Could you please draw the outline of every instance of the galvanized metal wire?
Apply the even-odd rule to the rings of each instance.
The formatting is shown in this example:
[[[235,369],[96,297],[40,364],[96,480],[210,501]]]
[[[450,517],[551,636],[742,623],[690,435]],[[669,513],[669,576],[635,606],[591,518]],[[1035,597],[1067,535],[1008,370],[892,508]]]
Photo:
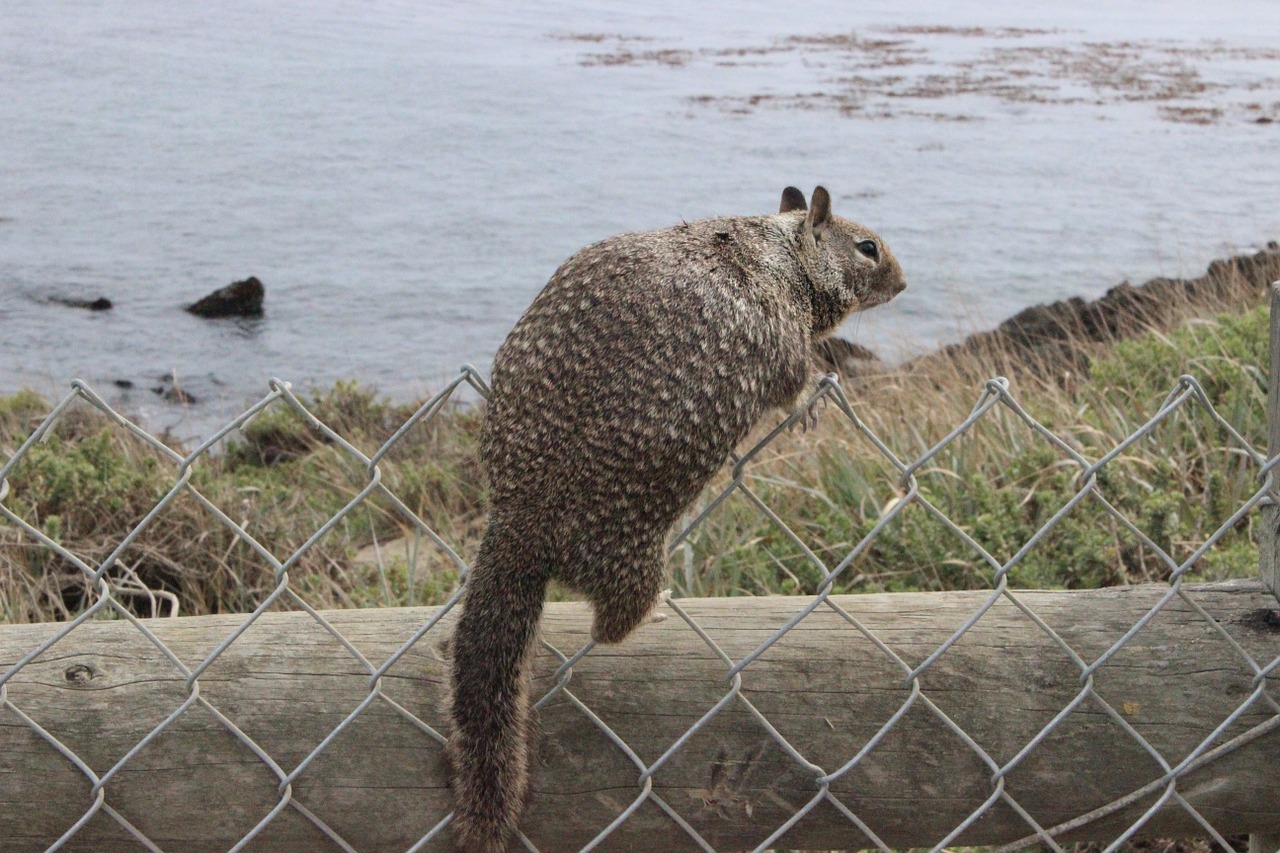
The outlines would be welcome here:
[[[984,801],[932,848],[941,851],[997,806],[1010,808],[1025,824],[1025,836],[1000,849],[1005,852],[1037,844],[1061,852],[1060,837],[1154,795],[1155,802],[1105,847],[1111,853],[1140,831],[1158,810],[1172,805],[1185,810],[1213,841],[1229,850],[1229,841],[1188,801],[1178,783],[1191,772],[1280,727],[1280,704],[1268,693],[1267,677],[1280,667],[1280,657],[1256,660],[1187,591],[1183,581],[1197,562],[1241,521],[1275,496],[1275,465],[1218,413],[1197,379],[1183,375],[1151,418],[1099,459],[1089,459],[1041,423],[1014,397],[1005,378],[992,379],[982,387],[969,416],[918,458],[901,460],[857,413],[833,375],[772,432],[731,460],[730,477],[670,541],[673,553],[734,494],[756,508],[821,576],[816,595],[753,650],[735,660],[721,648],[678,599],[664,606],[702,640],[724,667],[723,693],[691,727],[648,763],[574,692],[574,666],[593,651],[592,643],[570,653],[547,646],[561,663],[538,707],[558,698],[579,711],[636,769],[635,797],[581,850],[595,849],[645,805],[657,806],[697,848],[712,853],[716,850],[655,788],[653,776],[728,707],[744,711],[813,784],[813,796],[753,848],[766,852],[817,806],[830,805],[848,820],[852,836],[887,852],[891,850],[870,824],[833,791],[833,784],[861,765],[913,708],[926,712],[967,747],[988,771],[990,788]],[[67,803],[69,826],[47,849],[63,849],[99,814],[115,823],[147,851],[162,849],[109,802],[113,782],[138,754],[195,707],[208,713],[269,770],[276,780],[276,802],[230,850],[245,850],[287,809],[318,829],[335,850],[358,851],[361,840],[342,837],[325,819],[293,796],[293,784],[369,707],[380,703],[441,745],[445,736],[383,692],[383,676],[414,646],[439,628],[440,619],[460,600],[458,591],[387,660],[369,660],[290,584],[290,571],[313,545],[373,496],[386,501],[417,533],[434,543],[463,574],[467,562],[383,483],[380,462],[411,431],[440,414],[465,387],[487,396],[486,381],[469,365],[368,456],[315,416],[285,381],[271,380],[266,396],[184,455],[174,450],[118,412],[86,383],[77,380],[28,439],[0,466],[0,518],[81,571],[92,592],[91,604],[0,673],[0,708],[29,728],[85,777],[89,793],[81,804]],[[173,485],[103,561],[89,564],[7,506],[11,474],[74,404],[88,404],[176,466]],[[104,617],[127,621],[181,675],[185,699],[109,768],[93,768],[59,737],[30,717],[10,695],[9,686],[23,669],[90,620]],[[304,612],[347,652],[368,678],[365,698],[294,766],[284,766],[202,693],[201,677],[271,607],[281,600]],[[908,692],[901,705],[871,738],[837,767],[822,766],[794,746],[743,691],[743,676],[757,660],[819,607],[831,611],[897,669]],[[199,491],[191,476],[196,465],[223,439],[272,407],[286,407],[364,470],[364,484],[347,504],[290,555],[277,556]],[[187,667],[122,599],[143,596],[153,613],[177,614],[179,603],[172,594],[148,591],[121,558],[128,548],[179,495],[188,495],[274,570],[274,586],[200,662]],[[914,667],[831,597],[836,585],[886,528],[915,505],[969,549],[990,574],[990,592],[943,643]],[[1176,760],[1164,756],[1097,689],[1094,676],[1174,600],[1195,612],[1233,651],[1242,669],[1250,673],[1252,690],[1200,743]],[[1007,761],[997,760],[934,701],[921,678],[1000,601],[1013,605],[1079,672],[1079,688],[1073,698]],[[1099,655],[1083,657],[1010,586],[1010,574],[1066,517],[1087,503],[1153,553],[1168,569],[1167,590],[1153,607]],[[1184,559],[1176,559],[1109,502],[1098,480],[1101,471],[1179,412],[1194,407],[1204,411],[1258,471],[1258,488]],[[749,473],[763,450],[822,403],[875,447],[899,477],[899,496],[834,566],[821,559],[751,485]],[[1001,560],[928,498],[917,479],[944,451],[1002,409],[1077,469],[1074,495],[1010,557]],[[1085,704],[1100,710],[1159,766],[1161,772],[1144,787],[1057,826],[1042,826],[1011,792],[1005,780],[1074,712]],[[1224,742],[1220,738],[1245,715],[1262,709],[1266,720]],[[441,835],[453,817],[446,813],[408,849],[416,852]],[[519,841],[531,852],[540,849],[522,834]]]

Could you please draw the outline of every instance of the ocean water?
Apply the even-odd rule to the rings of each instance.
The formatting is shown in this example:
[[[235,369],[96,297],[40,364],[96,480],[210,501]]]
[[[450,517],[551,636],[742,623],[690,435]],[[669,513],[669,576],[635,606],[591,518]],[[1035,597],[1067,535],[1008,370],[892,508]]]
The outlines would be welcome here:
[[[351,376],[402,399],[431,392],[467,361],[487,371],[495,347],[559,263],[578,248],[609,235],[713,215],[772,213],[784,185],[829,187],[836,212],[877,229],[898,255],[911,285],[894,303],[853,318],[841,333],[893,359],[987,328],[1027,305],[1077,295],[1094,297],[1121,280],[1199,273],[1210,259],[1280,237],[1280,23],[1271,0],[1047,4],[883,0],[805,3],[802,12],[779,2],[475,2],[171,0],[7,0],[0,11],[0,393],[28,386],[53,394],[80,377],[143,418],[197,434],[262,394],[272,376],[308,389]],[[266,283],[266,317],[251,321],[200,321],[180,309],[208,291],[253,274]],[[191,408],[166,403],[148,389],[173,375],[202,401]],[[114,310],[93,314],[52,300],[109,297]]]

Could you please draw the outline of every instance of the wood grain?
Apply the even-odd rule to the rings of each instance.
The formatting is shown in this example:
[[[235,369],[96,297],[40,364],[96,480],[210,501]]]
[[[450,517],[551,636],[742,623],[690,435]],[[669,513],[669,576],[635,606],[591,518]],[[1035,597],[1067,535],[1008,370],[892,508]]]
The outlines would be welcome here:
[[[842,768],[905,703],[912,706],[863,761],[830,783],[830,791],[892,847],[935,845],[993,794],[992,768],[926,704],[952,719],[998,766],[1008,762],[1082,691],[1080,667],[1021,609],[1002,599],[918,679],[922,694],[914,700],[903,669],[832,608],[822,605],[743,671],[739,693],[655,772],[652,789],[719,851],[751,849],[817,795],[816,772],[796,762],[753,715],[747,700],[806,761],[828,774]],[[134,626],[119,620],[83,624],[10,678],[0,719],[0,850],[43,851],[93,806],[89,781],[14,712],[16,706],[102,775],[191,695],[183,675]],[[370,671],[306,613],[265,613],[198,678],[199,694],[289,773],[371,693]],[[281,801],[279,777],[198,701],[128,761],[105,787],[105,801],[166,851],[227,851]],[[406,850],[452,809],[438,741],[380,697],[367,706],[294,780],[288,793],[361,851]],[[1093,689],[1173,766],[1253,694],[1253,671],[1212,624],[1176,597],[1093,677]],[[575,666],[568,687],[645,762],[652,763],[732,689],[724,662],[682,619],[673,615],[614,647],[595,649]],[[637,766],[561,693],[540,712],[533,794],[523,829],[544,852],[580,849],[640,794]],[[1091,694],[1006,776],[1005,790],[1044,827],[1070,820],[1158,780],[1164,770]],[[1242,735],[1248,742],[1180,779],[1176,790],[1223,834],[1280,831],[1280,803],[1271,777],[1280,759],[1280,729],[1268,704],[1257,700],[1215,743]],[[1015,595],[1087,662],[1095,660],[1168,591],[1160,585],[1092,591],[1026,591]],[[988,598],[983,592],[832,597],[914,668]],[[678,601],[731,660],[742,660],[809,600],[769,597]],[[1190,588],[1190,595],[1262,666],[1280,654],[1275,599],[1257,582]],[[441,732],[449,615],[382,676],[379,693]],[[327,612],[322,615],[376,667],[388,660],[436,611],[413,608]],[[150,621],[146,625],[189,668],[197,665],[246,618],[219,616]],[[653,801],[645,803],[598,850],[698,850]],[[774,845],[780,849],[857,849],[870,843],[832,804],[823,802]],[[337,850],[300,813],[286,807],[248,847],[256,851]],[[986,845],[1013,842],[1031,830],[1009,805],[997,802],[953,844]],[[590,619],[582,604],[551,604],[543,621],[543,637],[569,655],[586,643]],[[64,850],[116,851],[143,849],[113,821],[97,813]],[[59,626],[0,626],[0,675]],[[1161,790],[1070,834],[1071,839],[1112,840],[1154,803]],[[1152,818],[1144,835],[1204,836],[1187,810],[1171,803]],[[535,664],[535,690],[548,690],[559,660],[544,651]],[[447,851],[448,830],[428,850]]]

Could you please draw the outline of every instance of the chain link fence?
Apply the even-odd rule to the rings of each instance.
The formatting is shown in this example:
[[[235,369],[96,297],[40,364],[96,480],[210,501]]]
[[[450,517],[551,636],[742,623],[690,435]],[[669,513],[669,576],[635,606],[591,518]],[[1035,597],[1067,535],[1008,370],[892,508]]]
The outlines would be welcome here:
[[[575,668],[600,649],[545,647],[559,663],[536,707],[558,702],[576,709],[634,768],[634,789],[627,804],[580,849],[618,849],[629,820],[656,807],[684,841],[660,849],[725,850],[696,829],[686,804],[665,795],[657,778],[695,738],[730,710],[753,721],[761,738],[809,788],[801,805],[753,846],[756,851],[786,848],[788,833],[816,810],[835,811],[848,826],[848,848],[892,849],[874,819],[844,792],[907,717],[923,715],[955,739],[981,766],[990,783],[975,807],[932,845],[935,851],[965,840],[967,831],[1000,812],[1022,829],[1001,850],[1039,845],[1061,852],[1066,841],[1141,803],[1141,814],[1104,839],[1108,852],[1148,833],[1153,816],[1173,810],[1190,817],[1202,837],[1228,851],[1233,844],[1194,803],[1185,778],[1280,729],[1280,710],[1268,682],[1280,663],[1280,638],[1264,655],[1237,639],[1237,624],[1210,613],[1186,578],[1201,558],[1227,534],[1271,504],[1275,464],[1218,413],[1196,378],[1183,375],[1147,422],[1100,459],[1087,458],[1029,414],[1001,377],[985,383],[969,416],[919,458],[901,459],[862,421],[833,376],[791,418],[732,460],[730,476],[671,542],[673,553],[734,495],[761,512],[822,577],[819,589],[747,653],[729,655],[685,600],[673,599],[664,604],[671,622],[693,633],[722,667],[722,688],[700,717],[656,757],[643,758],[576,690]],[[31,749],[56,752],[87,787],[82,801],[58,803],[66,816],[64,832],[29,849],[84,849],[99,831],[122,840],[118,849],[162,850],[142,827],[147,822],[113,802],[113,793],[143,751],[181,733],[188,716],[210,717],[258,761],[275,782],[276,797],[230,849],[369,849],[336,828],[334,816],[297,795],[293,785],[374,708],[410,722],[418,737],[442,746],[445,733],[384,689],[384,676],[416,647],[439,642],[456,592],[388,656],[372,660],[334,624],[339,620],[312,607],[291,581],[290,571],[306,551],[374,495],[391,503],[408,523],[465,573],[465,560],[383,484],[380,462],[406,435],[440,415],[466,388],[487,395],[485,381],[468,368],[418,411],[369,456],[313,415],[285,382],[271,381],[269,394],[188,453],[174,450],[117,412],[79,380],[0,470],[0,517],[82,572],[93,592],[82,613],[48,631],[15,659],[0,658],[0,726],[17,727],[39,740]],[[173,463],[173,486],[106,558],[95,564],[84,561],[6,505],[12,472],[73,406],[89,404]],[[288,407],[366,471],[364,487],[295,552],[275,554],[197,489],[191,474],[215,445],[271,407]],[[224,707],[205,689],[213,666],[274,607],[301,611],[343,650],[368,687],[362,700],[306,754],[283,756],[260,744],[234,708]],[[188,495],[274,569],[275,586],[254,611],[236,619],[193,666],[161,639],[158,620],[137,617],[139,598],[154,612],[166,611],[165,593],[147,590],[120,557],[179,495]],[[24,711],[24,689],[38,662],[55,658],[64,639],[102,620],[126,624],[156,652],[180,689],[176,706],[114,763],[94,765],[74,744],[77,739]],[[749,474],[761,453],[820,399],[828,402],[825,418],[843,419],[878,450],[900,479],[901,491],[871,531],[836,563],[822,560],[753,487]],[[905,687],[897,710],[835,763],[810,754],[761,709],[748,687],[758,662],[818,610],[839,620],[848,643],[868,646]],[[1177,559],[1109,502],[1099,475],[1181,410],[1197,407],[1207,414],[1257,474],[1257,490],[1183,559]],[[1075,494],[1007,560],[984,549],[964,519],[952,519],[922,492],[917,478],[944,451],[998,410],[1010,413],[1077,470]],[[990,586],[939,645],[921,659],[904,655],[832,591],[880,534],[911,507],[921,510],[963,543],[989,572]],[[1101,650],[1078,650],[1038,611],[1034,597],[1010,587],[1010,573],[1068,516],[1085,504],[1165,563],[1169,579],[1152,606]],[[1044,725],[1016,748],[995,750],[966,728],[929,681],[929,675],[997,605],[1008,606],[1079,674],[1069,702],[1047,710]],[[1225,644],[1234,669],[1249,685],[1195,742],[1172,752],[1133,722],[1132,708],[1098,688],[1098,678],[1161,614],[1175,609],[1201,621],[1206,642]],[[1068,721],[1083,707],[1099,715],[1151,761],[1146,782],[1065,821],[1042,823],[1042,808],[1023,802],[1010,780],[1049,739],[1069,735]],[[446,810],[419,818],[432,824],[407,850],[445,849],[451,815]],[[38,799],[42,779],[20,777],[10,764],[0,800]],[[285,812],[310,825],[310,841],[266,843]],[[529,851],[570,849],[551,839],[535,841],[522,834],[517,842]],[[155,808],[164,811],[166,791],[154,791]],[[1171,657],[1197,650],[1166,649]]]

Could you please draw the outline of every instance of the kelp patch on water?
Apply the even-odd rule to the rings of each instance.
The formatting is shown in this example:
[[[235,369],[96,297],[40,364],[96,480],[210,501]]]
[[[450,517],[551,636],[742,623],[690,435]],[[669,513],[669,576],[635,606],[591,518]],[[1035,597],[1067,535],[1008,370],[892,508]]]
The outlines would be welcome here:
[[[687,98],[688,104],[743,115],[762,108],[825,109],[845,116],[875,119],[915,116],[951,121],[973,121],[989,117],[968,98],[984,97],[1005,105],[1080,105],[1104,108],[1127,103],[1153,103],[1157,119],[1203,126],[1229,120],[1268,124],[1280,119],[1280,48],[1233,44],[1223,40],[1083,40],[1079,34],[1056,29],[940,26],[898,26],[874,31],[783,36],[764,44],[692,47],[662,43],[652,38],[599,33],[561,34],[554,37],[594,46],[577,57],[579,65],[592,68],[651,65],[675,68],[702,65],[727,67],[796,64],[812,72],[814,86],[806,90],[694,94]]]

